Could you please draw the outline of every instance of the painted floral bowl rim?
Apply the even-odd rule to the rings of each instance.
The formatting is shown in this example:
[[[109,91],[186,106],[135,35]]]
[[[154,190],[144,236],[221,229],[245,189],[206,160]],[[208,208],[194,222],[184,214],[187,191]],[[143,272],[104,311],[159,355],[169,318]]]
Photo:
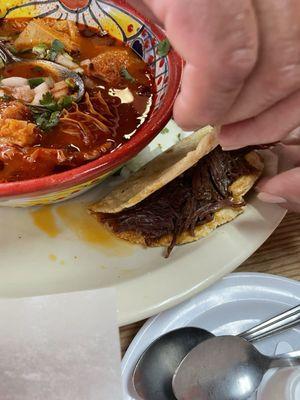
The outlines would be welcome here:
[[[177,53],[172,49],[167,56],[169,69],[168,76],[168,85],[162,106],[157,111],[152,110],[148,118],[142,126],[138,129],[136,134],[129,141],[113,152],[99,158],[86,164],[67,171],[39,178],[14,182],[0,183],[0,201],[13,197],[14,198],[25,195],[30,196],[36,194],[50,193],[59,189],[67,189],[72,187],[101,177],[113,171],[131,159],[150,143],[165,126],[172,117],[172,111],[175,100],[179,92],[183,66],[183,61]],[[125,12],[136,17],[146,25],[157,38],[160,42],[167,38],[162,29],[141,14],[123,0],[114,0],[110,3],[119,7]]]

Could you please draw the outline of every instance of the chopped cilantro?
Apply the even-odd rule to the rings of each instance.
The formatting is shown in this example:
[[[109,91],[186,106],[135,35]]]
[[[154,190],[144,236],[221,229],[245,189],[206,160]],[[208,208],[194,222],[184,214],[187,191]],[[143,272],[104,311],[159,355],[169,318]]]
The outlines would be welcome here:
[[[55,61],[57,56],[60,54],[64,53],[64,44],[60,41],[58,39],[54,39],[50,47],[43,43],[41,43],[38,45],[33,47],[32,52],[37,55],[38,58],[43,59],[49,60],[54,62]]]
[[[48,46],[46,44],[42,43],[41,43],[36,46],[33,47],[32,51],[37,57],[42,59],[46,58],[48,49]]]
[[[134,77],[129,73],[125,66],[123,66],[120,71],[121,76],[132,83],[135,83],[136,81]]]
[[[52,49],[58,53],[58,54],[63,52],[65,48],[64,44],[60,41],[58,39],[54,39],[56,40],[53,40],[52,45]]]
[[[47,131],[56,126],[59,122],[61,113],[63,109],[68,108],[72,104],[74,100],[72,96],[65,96],[57,101],[50,92],[45,93],[40,101],[40,105],[44,108],[39,108],[31,107],[32,112],[34,120],[37,126],[43,131]]]
[[[46,108],[52,111],[57,111],[58,109],[58,107],[57,102],[53,96],[50,92],[46,92],[48,93],[45,93],[40,101],[40,105],[41,105]]]
[[[47,55],[47,59],[51,61],[55,61],[56,57],[60,54],[64,53],[64,44],[58,40],[56,38],[54,41],[53,39],[52,45]]]
[[[74,79],[72,78],[67,78],[65,81],[66,83],[69,88],[74,89],[76,87],[76,83]]]
[[[53,62],[55,61],[58,54],[51,48],[51,49],[47,51],[47,54],[46,59]]]
[[[53,96],[51,92],[48,92],[43,95],[42,100],[40,100],[40,105],[47,109],[51,111],[60,111],[64,109],[64,108],[68,108],[73,102],[74,100],[73,96],[65,96],[61,98],[57,101]]]
[[[169,40],[167,39],[166,39],[162,41],[158,44],[157,50],[157,54],[162,57],[167,56],[171,49],[171,45]]]
[[[166,134],[169,133],[169,130],[166,126],[161,132],[162,134]]]
[[[60,110],[65,109],[63,108],[68,108],[72,104],[74,100],[73,96],[65,96],[60,99],[59,100],[57,104]]]
[[[58,125],[60,118],[60,111],[56,111],[52,112],[50,111],[46,111],[40,114],[36,113],[35,112],[33,116],[37,126],[44,131],[47,131]]]

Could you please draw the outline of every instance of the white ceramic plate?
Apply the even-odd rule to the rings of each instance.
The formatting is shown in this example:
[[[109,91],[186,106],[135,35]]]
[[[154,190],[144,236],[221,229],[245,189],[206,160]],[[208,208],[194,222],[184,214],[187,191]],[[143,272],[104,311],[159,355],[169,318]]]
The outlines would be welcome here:
[[[117,290],[119,318],[120,325],[126,324],[148,317],[177,304],[206,288],[223,276],[236,268],[255,251],[270,235],[282,220],[285,211],[275,205],[267,205],[260,202],[253,196],[245,213],[233,222],[220,228],[208,237],[196,243],[176,248],[169,259],[163,259],[161,249],[143,249],[114,239],[103,230],[93,217],[89,216],[86,211],[87,204],[96,200],[102,192],[110,190],[115,181],[110,180],[80,198],[60,205],[37,210],[0,208],[1,229],[0,234],[0,297],[15,297],[39,295],[114,286]],[[178,139],[179,129],[172,121],[168,127],[169,131],[162,134],[131,164],[131,168],[136,168],[142,162],[147,161],[155,154],[173,144]]]
[[[147,321],[133,341],[124,357],[122,364],[122,373],[124,400],[131,400],[137,398],[131,383],[132,371],[138,359],[143,352],[156,338],[169,331],[185,326],[198,326],[208,330],[216,335],[237,334],[283,311],[300,303],[300,283],[289,279],[270,275],[249,273],[240,273],[227,276],[219,282],[193,298]],[[279,343],[283,352],[294,350],[300,350],[300,328],[296,328],[256,343],[259,350],[268,355],[274,355]],[[264,400],[272,399],[264,396]]]

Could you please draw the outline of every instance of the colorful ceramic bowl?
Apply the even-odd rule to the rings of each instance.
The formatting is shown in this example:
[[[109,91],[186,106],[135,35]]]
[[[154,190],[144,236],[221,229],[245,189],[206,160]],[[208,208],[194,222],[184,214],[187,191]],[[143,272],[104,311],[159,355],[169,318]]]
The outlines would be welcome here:
[[[134,10],[123,0],[106,1],[94,0],[0,0],[0,10],[3,18],[34,17],[49,17],[59,19],[69,19],[84,23],[91,26],[98,26],[129,45],[151,66],[156,80],[157,94],[154,108],[145,124],[140,128],[132,139],[114,152],[87,164],[69,171],[41,178],[18,182],[0,184],[0,206],[24,207],[54,203],[74,197],[93,187],[142,150],[163,128],[171,117],[173,104],[179,89],[182,71],[182,59],[173,51],[163,57],[157,53],[157,46],[160,41],[165,39],[163,31]]]

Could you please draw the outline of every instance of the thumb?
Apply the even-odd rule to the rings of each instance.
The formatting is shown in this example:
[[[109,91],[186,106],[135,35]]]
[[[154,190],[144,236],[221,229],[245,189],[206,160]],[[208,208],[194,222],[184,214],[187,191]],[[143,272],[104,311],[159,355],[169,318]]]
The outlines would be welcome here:
[[[300,167],[298,167],[282,173],[272,178],[266,178],[260,181],[257,187],[259,192],[258,197],[263,201],[270,203],[275,203],[279,204],[285,208],[298,212],[300,212]]]

